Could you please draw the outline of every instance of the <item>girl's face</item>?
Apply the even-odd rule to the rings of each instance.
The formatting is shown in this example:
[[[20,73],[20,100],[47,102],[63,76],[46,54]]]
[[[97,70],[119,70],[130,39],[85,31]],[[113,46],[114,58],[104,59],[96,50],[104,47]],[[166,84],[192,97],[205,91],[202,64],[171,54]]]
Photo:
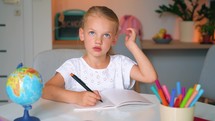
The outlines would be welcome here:
[[[100,56],[106,56],[106,55],[109,50],[111,46],[115,44],[117,39],[116,32],[116,24],[112,21],[111,21],[104,17],[96,14],[95,14],[87,17],[87,20],[85,21],[84,28],[80,28],[79,31],[80,40],[84,42],[87,53],[92,55],[93,56],[97,57]]]

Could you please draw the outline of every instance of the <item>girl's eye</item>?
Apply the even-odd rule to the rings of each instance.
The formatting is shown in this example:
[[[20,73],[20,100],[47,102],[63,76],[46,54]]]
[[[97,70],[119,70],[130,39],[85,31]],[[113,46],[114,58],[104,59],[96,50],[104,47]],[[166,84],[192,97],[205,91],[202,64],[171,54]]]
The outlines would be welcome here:
[[[91,31],[89,33],[90,37],[91,36],[95,35],[95,32]]]
[[[105,39],[106,38],[110,38],[112,36],[109,34],[104,34]]]

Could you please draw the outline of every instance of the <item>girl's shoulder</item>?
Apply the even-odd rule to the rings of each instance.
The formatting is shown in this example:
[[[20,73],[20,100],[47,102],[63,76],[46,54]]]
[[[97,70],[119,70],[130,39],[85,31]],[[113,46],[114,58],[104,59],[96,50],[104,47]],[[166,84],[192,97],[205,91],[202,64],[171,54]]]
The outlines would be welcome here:
[[[124,55],[118,54],[114,55],[109,56],[111,57],[111,62],[117,63],[120,64],[118,63],[126,64],[130,63],[131,64],[136,64],[136,62],[128,57]]]
[[[112,55],[110,56],[112,61],[126,60],[130,60],[130,58],[126,56],[118,54],[114,55]]]
[[[81,62],[82,62],[82,57],[78,57],[80,58],[71,58],[65,61],[64,63],[67,64],[71,64],[75,65]]]

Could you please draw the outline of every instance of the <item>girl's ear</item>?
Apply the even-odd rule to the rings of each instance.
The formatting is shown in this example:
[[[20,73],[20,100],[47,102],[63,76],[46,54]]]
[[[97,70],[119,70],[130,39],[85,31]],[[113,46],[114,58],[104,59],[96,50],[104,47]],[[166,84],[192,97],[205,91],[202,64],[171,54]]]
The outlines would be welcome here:
[[[82,28],[79,28],[79,37],[81,41],[84,41],[84,32]]]

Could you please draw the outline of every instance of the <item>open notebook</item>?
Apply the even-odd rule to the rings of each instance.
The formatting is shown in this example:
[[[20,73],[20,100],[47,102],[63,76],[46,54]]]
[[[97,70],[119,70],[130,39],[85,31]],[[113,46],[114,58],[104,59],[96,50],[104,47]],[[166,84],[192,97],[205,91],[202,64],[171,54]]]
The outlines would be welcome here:
[[[0,121],[10,121],[6,119],[0,116]]]
[[[132,90],[120,90],[113,89],[109,90],[105,90],[100,92],[101,97],[103,102],[98,102],[95,106],[87,107],[76,106],[74,110],[76,111],[83,110],[95,110],[102,109],[115,108],[127,105],[144,105],[151,104],[151,102],[150,101],[146,99],[138,93]]]

